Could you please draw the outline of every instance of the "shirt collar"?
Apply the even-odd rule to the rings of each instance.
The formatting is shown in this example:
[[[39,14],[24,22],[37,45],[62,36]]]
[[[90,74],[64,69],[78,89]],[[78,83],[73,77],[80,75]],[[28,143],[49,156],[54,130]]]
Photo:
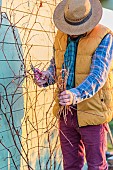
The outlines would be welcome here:
[[[68,42],[70,43],[72,41],[76,42],[80,40],[79,39],[82,37],[84,37],[88,34],[86,33],[81,35],[80,35],[75,38],[71,38],[68,34]]]

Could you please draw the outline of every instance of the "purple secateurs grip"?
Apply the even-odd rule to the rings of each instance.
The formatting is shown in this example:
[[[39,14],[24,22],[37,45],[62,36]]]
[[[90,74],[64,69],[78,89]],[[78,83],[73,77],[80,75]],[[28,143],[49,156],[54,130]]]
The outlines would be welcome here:
[[[36,81],[37,80],[44,79],[43,76],[42,72],[37,68],[35,68],[31,63],[31,68],[34,73],[34,77]]]

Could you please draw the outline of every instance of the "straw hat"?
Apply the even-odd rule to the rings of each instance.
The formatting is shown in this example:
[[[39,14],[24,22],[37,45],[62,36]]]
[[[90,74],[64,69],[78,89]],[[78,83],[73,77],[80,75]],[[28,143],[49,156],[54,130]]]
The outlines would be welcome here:
[[[92,30],[99,22],[102,16],[102,8],[101,4],[99,0],[62,0],[57,6],[54,12],[53,19],[56,27],[61,31],[67,34],[72,35],[79,35],[87,32]]]

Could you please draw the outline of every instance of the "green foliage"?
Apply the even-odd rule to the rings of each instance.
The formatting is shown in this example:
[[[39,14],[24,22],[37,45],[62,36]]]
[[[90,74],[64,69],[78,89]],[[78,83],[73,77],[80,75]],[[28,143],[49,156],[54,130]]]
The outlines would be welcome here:
[[[109,9],[113,10],[113,0],[100,0],[102,4],[103,7]]]
[[[108,151],[112,151],[113,152],[113,147],[108,136],[108,141],[107,141],[108,143],[107,143]],[[113,136],[113,120],[109,124],[112,135]],[[109,136],[109,135],[108,135]]]

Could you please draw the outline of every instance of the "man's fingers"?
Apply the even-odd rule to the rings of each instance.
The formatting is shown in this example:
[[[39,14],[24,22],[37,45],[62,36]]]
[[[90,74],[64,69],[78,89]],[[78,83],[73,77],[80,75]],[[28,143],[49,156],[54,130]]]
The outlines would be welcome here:
[[[65,103],[70,102],[70,99],[61,99],[60,102]]]
[[[59,101],[66,101],[70,100],[70,96],[60,96],[59,99]]]
[[[67,90],[65,91],[63,91],[59,96],[59,103],[64,106],[67,105],[71,105],[73,101],[73,96],[71,92]]]
[[[67,91],[62,91],[64,92],[60,93],[60,96],[68,94]]]
[[[66,99],[70,98],[70,94],[66,94],[64,95],[60,95],[59,98],[60,100],[65,99]]]
[[[35,79],[34,82],[39,86],[43,86],[43,84],[44,84],[48,81],[44,80],[39,80]]]
[[[67,106],[70,105],[70,102],[65,103],[63,102],[59,102],[59,104],[63,106]]]

